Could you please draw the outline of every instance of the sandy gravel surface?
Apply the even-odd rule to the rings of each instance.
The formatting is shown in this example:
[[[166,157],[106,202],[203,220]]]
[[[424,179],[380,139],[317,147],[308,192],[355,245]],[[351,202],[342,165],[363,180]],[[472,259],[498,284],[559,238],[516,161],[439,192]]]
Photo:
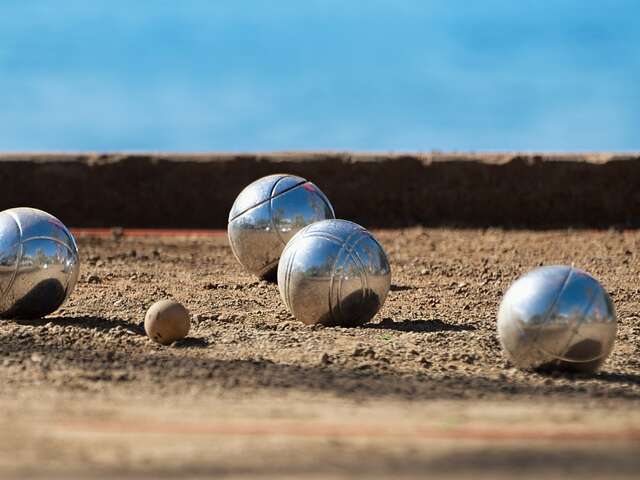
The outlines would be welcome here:
[[[231,478],[341,478],[370,477],[423,478],[426,471],[437,477],[507,478],[515,474],[527,478],[577,476],[584,478],[633,478],[640,475],[640,254],[640,231],[565,231],[435,230],[416,228],[375,232],[389,254],[393,270],[392,288],[386,305],[370,324],[352,329],[307,327],[293,320],[281,302],[275,285],[253,279],[236,264],[224,237],[200,239],[80,239],[82,274],[75,292],[63,309],[38,322],[0,320],[0,477],[42,477],[203,478],[214,474]],[[537,265],[571,262],[598,277],[612,296],[620,319],[616,348],[598,376],[520,373],[502,357],[495,331],[495,313],[502,293],[517,276]],[[167,348],[156,345],[144,336],[142,326],[146,307],[160,298],[174,298],[184,303],[194,315],[190,337]]]

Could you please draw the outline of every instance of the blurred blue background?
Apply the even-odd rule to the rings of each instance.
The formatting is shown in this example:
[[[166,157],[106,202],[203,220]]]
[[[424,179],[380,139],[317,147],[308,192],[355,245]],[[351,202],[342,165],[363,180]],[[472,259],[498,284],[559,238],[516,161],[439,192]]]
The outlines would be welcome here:
[[[640,150],[640,1],[388,0],[154,1],[6,0],[0,2],[0,151],[79,150],[234,151],[318,149],[384,151],[475,150]]]

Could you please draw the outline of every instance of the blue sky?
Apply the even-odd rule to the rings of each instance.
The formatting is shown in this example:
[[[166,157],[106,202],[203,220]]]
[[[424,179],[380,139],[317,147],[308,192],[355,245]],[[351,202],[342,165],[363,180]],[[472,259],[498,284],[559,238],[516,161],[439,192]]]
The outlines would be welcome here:
[[[421,0],[288,0],[254,1],[70,0],[3,0],[0,4],[0,151],[255,151],[259,150],[470,151],[523,150],[548,151],[595,150],[640,151],[640,1]]]

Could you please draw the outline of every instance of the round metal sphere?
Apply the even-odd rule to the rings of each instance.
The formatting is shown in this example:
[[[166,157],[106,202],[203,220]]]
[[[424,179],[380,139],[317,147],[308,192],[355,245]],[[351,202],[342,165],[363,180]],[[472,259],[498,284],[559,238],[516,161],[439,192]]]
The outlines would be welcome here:
[[[336,217],[329,201],[317,186],[303,178],[291,175],[277,174],[264,177],[250,184],[238,195],[229,214],[228,231],[229,241],[234,254],[240,263],[249,271],[260,277],[269,277],[275,273],[278,261],[287,242],[302,228],[314,222]]]
[[[14,208],[0,212],[0,318],[40,318],[54,311],[61,306],[73,290],[79,274],[79,257],[75,240],[66,227],[55,217],[43,211],[32,208]]]
[[[280,294],[288,308],[297,319],[307,324],[353,326],[365,323],[375,315],[384,303],[390,287],[391,274],[388,259],[382,247],[366,229],[352,222],[333,219],[315,223],[304,228],[291,239],[284,250],[278,268],[278,283]]]
[[[514,364],[522,369],[555,368],[593,373],[600,367],[612,350],[617,328],[616,314],[610,297],[597,280],[584,271],[568,266],[549,266],[536,269],[519,278],[507,291],[500,305],[498,315],[498,332],[503,349]]]

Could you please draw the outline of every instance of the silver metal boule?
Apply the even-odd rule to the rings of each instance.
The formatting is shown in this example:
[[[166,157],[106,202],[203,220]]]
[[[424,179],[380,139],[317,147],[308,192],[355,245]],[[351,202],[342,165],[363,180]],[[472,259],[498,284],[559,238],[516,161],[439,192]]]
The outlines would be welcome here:
[[[498,332],[503,349],[514,364],[524,370],[545,367],[586,372],[594,372],[600,367],[612,350],[616,335],[617,323],[614,307],[610,297],[597,280],[584,271],[568,266],[549,266],[536,269],[519,278],[506,292],[499,307],[498,318]]]
[[[277,174],[260,178],[249,185],[238,195],[229,214],[228,231],[229,242],[236,258],[247,270],[260,277],[267,277],[275,273],[278,261],[287,242],[302,228],[314,222],[336,217],[329,201],[317,186],[301,177],[284,174]]]
[[[77,281],[80,263],[77,246],[74,238],[65,226],[55,217],[38,209],[22,207],[14,208],[0,212],[0,318],[40,318],[54,311],[61,306],[71,293]]]
[[[297,319],[307,324],[354,326],[366,323],[375,315],[384,303],[390,287],[391,275],[390,266],[384,249],[366,229],[350,221],[331,219],[309,225],[296,234],[286,246],[278,267],[278,284],[281,297],[288,308]]]

